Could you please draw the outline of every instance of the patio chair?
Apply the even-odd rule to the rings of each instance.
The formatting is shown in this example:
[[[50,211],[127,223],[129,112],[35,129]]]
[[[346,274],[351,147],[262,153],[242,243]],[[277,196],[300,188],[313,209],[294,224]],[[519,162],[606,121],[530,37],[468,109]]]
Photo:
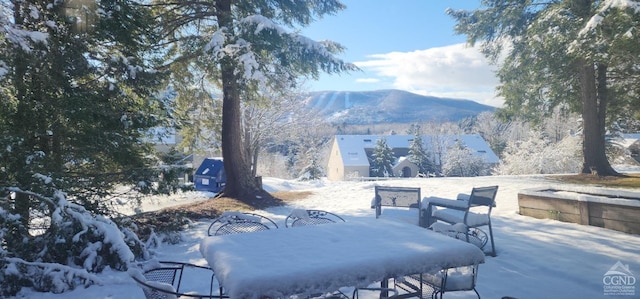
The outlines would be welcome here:
[[[327,223],[346,222],[343,218],[333,213],[327,211],[321,210],[313,210],[295,209],[285,218],[285,226],[288,227],[302,226],[323,224]]]
[[[343,218],[333,213],[327,211],[310,209],[309,210],[301,209],[293,209],[285,220],[285,227],[293,227],[315,225],[340,222],[346,222]],[[327,294],[312,294],[307,298],[318,298],[329,299],[350,298],[340,290]]]
[[[277,224],[272,220],[267,217],[253,213],[239,212],[234,212],[226,211],[219,217],[212,222],[207,231],[209,236],[232,234],[259,231],[278,228]]]
[[[477,297],[481,297],[475,288],[477,279],[477,275],[478,265],[470,265],[470,266],[451,268],[428,273],[415,274],[393,279],[394,287],[405,292],[398,296],[402,298],[414,297],[421,298],[443,298],[444,293],[460,291],[474,291]]]
[[[490,186],[488,187],[474,187],[470,195],[459,195],[457,199],[449,199],[434,197],[430,197],[423,199],[423,206],[428,206],[422,210],[425,226],[431,226],[437,221],[441,221],[453,225],[464,225],[464,238],[467,242],[478,243],[480,248],[484,248],[487,241],[486,233],[478,227],[488,226],[488,238],[491,244],[491,250],[490,255],[496,257],[496,252],[490,216],[492,209],[495,205],[495,198],[498,190],[498,186]]]
[[[161,261],[159,267],[144,271],[140,276],[138,272],[130,272],[132,277],[142,288],[146,298],[151,299],[190,298],[229,298],[221,292],[223,290],[215,285],[214,274],[213,270],[208,267],[179,262]],[[193,285],[194,282],[202,281],[203,278],[207,278],[207,285]],[[187,280],[185,276],[191,277]]]
[[[443,298],[444,293],[460,291],[474,291],[477,297],[480,298],[479,294],[475,287],[476,285],[478,269],[478,265],[445,269],[432,273],[426,273],[422,274],[422,283],[431,286],[433,289],[432,298]]]

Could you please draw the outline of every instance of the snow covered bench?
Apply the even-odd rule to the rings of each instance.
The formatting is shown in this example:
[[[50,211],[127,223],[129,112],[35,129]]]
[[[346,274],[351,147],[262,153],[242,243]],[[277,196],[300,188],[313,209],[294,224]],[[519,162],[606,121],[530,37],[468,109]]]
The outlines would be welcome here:
[[[382,206],[393,207],[402,207],[419,210],[420,205],[421,195],[420,188],[412,187],[403,187],[381,186],[375,186],[375,195],[372,201],[372,206],[375,210],[377,219],[382,213]]]

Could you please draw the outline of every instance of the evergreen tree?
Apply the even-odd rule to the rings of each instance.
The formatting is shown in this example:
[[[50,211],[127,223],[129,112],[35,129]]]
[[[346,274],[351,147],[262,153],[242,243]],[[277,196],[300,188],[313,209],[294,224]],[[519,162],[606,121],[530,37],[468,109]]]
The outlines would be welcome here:
[[[15,22],[0,46],[0,59],[5,68],[0,77],[2,84],[0,108],[0,129],[3,166],[0,171],[2,181],[24,190],[33,190],[33,174],[39,172],[59,179],[57,186],[72,195],[79,196],[75,191],[93,188],[104,190],[116,183],[145,181],[144,168],[151,161],[147,159],[151,144],[150,128],[162,125],[166,116],[163,99],[158,97],[156,91],[164,75],[156,70],[160,62],[154,50],[146,45],[155,43],[157,37],[146,27],[153,27],[151,15],[148,9],[131,2],[105,0],[78,8],[68,7],[63,2],[35,1],[14,6]],[[89,16],[80,21],[75,15]],[[25,161],[35,162],[25,166]]]
[[[332,42],[315,42],[289,29],[299,26],[306,26],[316,18],[335,13],[344,8],[343,4],[336,0],[290,1],[286,0],[266,1],[244,1],[216,0],[208,2],[160,2],[154,4],[161,13],[161,19],[177,63],[184,63],[186,69],[199,68],[222,92],[222,112],[221,145],[227,178],[227,182],[221,195],[252,202],[257,198],[267,199],[271,197],[253,177],[251,151],[245,147],[252,142],[245,139],[251,135],[246,133],[241,102],[260,99],[263,94],[275,94],[295,86],[300,76],[317,77],[321,71],[332,73],[356,69],[352,65],[335,58],[334,54],[342,51],[342,46]]]
[[[501,84],[498,91],[505,99],[505,108],[500,112],[503,116],[518,115],[539,121],[559,104],[566,104],[575,111],[581,113],[583,122],[583,173],[590,173],[595,170],[601,175],[613,175],[617,174],[608,161],[605,152],[605,135],[608,124],[619,117],[639,110],[639,76],[640,49],[636,32],[640,29],[640,13],[638,1],[612,1],[578,0],[548,1],[491,0],[483,2],[483,7],[474,11],[448,11],[457,21],[456,31],[467,35],[470,45],[480,42],[484,53],[494,61],[503,56],[498,74]]]
[[[392,168],[394,164],[396,159],[394,155],[393,151],[388,145],[385,138],[380,138],[377,142],[373,150],[372,154],[370,158],[370,170],[371,176],[382,177],[393,177],[394,175]]]
[[[325,175],[325,174],[322,168],[319,164],[316,150],[310,149],[307,154],[310,159],[310,163],[303,168],[297,178],[304,181],[316,180]]]
[[[172,115],[176,123],[177,134],[183,138],[176,148],[188,150],[187,152],[203,154],[207,156],[217,155],[221,152],[220,137],[220,129],[221,121],[219,117],[222,109],[222,103],[221,99],[214,96],[208,90],[190,85],[186,86],[174,81],[170,87],[179,89],[172,92],[173,101],[172,103],[173,111]]]
[[[419,134],[419,129],[415,134],[409,145],[409,155],[408,157],[409,161],[418,166],[420,173],[426,174],[435,172],[435,167],[427,151],[425,150],[424,143],[421,136]]]
[[[161,54],[149,46],[156,44],[158,37],[152,29],[156,27],[149,9],[135,2],[118,0],[84,1],[77,5],[64,1],[12,1],[10,18],[3,13],[0,50],[0,198],[12,198],[13,205],[0,206],[0,240],[2,257],[11,256],[26,261],[60,263],[70,268],[84,268],[88,271],[99,271],[106,266],[116,269],[125,269],[130,259],[108,248],[115,240],[100,240],[117,235],[92,226],[84,226],[76,217],[91,219],[91,213],[109,213],[104,201],[116,184],[130,184],[150,193],[159,174],[151,158],[150,129],[162,125],[166,115],[163,99],[158,97],[156,91],[165,76],[156,70],[161,62]],[[28,271],[34,269],[19,269],[24,276],[14,279],[0,279],[0,293],[11,292],[5,283],[27,284],[48,279]],[[39,220],[47,218],[53,220],[41,235],[35,236],[30,230],[33,226],[33,215],[41,215]],[[103,247],[92,249],[101,256],[93,264],[92,257],[82,253],[87,245],[95,246],[100,241]],[[68,284],[79,284],[70,274]],[[4,263],[0,261],[0,272],[4,272]]]

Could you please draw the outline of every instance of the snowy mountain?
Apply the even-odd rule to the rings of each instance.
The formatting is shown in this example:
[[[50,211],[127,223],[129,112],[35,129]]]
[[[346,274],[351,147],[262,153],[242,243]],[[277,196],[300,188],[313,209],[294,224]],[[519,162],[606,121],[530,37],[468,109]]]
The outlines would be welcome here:
[[[360,91],[356,92],[334,91],[312,92],[306,99],[307,106],[332,123],[363,124],[388,123],[410,123],[434,121],[440,122],[445,121],[455,121],[487,111],[492,111],[496,108],[468,100],[441,98],[420,95],[400,90],[380,90],[376,91]]]

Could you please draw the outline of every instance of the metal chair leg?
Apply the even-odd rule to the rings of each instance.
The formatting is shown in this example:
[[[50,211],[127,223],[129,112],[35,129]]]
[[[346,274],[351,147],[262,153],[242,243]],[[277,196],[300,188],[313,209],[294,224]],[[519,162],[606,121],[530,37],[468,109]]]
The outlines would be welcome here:
[[[489,235],[491,243],[492,249],[491,255],[492,257],[496,257],[497,256],[496,251],[493,234],[491,222],[489,219]]]

